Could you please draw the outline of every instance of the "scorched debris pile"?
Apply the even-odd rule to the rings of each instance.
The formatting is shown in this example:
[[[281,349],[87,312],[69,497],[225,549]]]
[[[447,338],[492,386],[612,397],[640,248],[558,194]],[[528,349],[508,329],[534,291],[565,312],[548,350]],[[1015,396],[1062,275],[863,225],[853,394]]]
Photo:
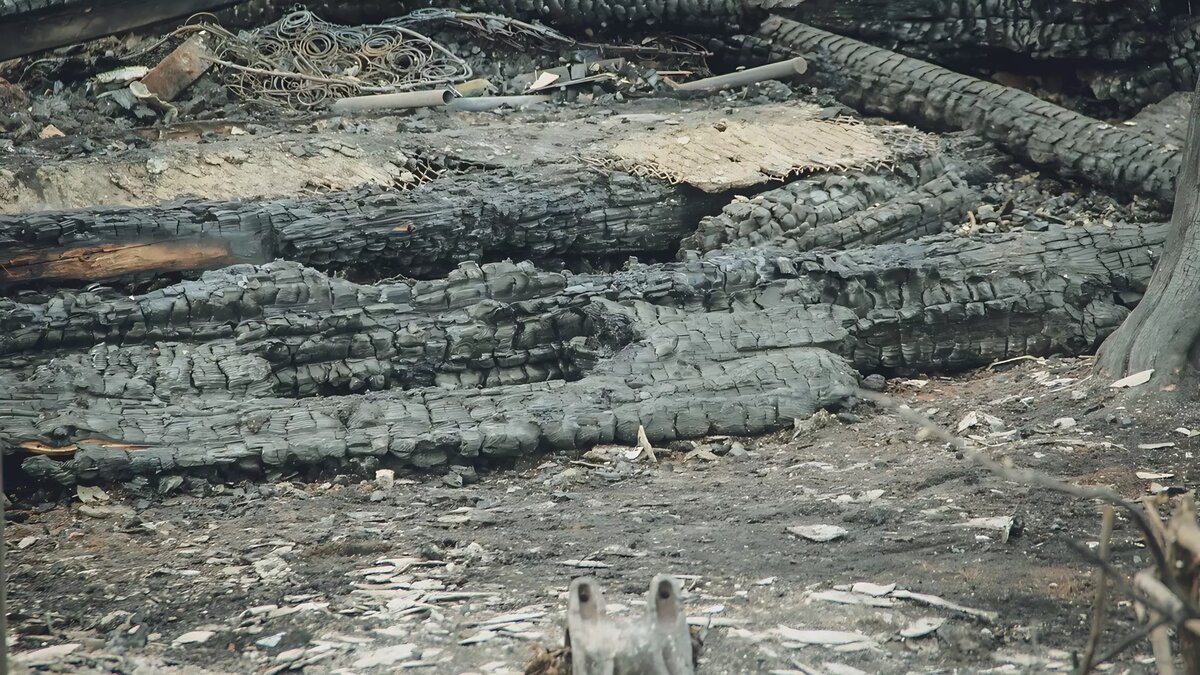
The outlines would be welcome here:
[[[779,428],[823,408],[850,407],[864,375],[957,370],[1022,356],[1093,352],[1140,300],[1167,232],[1163,208],[1173,196],[1193,68],[1196,20],[1153,2],[710,2],[547,4],[502,1],[472,5],[470,13],[398,3],[310,3],[308,10],[284,14],[278,3],[254,1],[182,22],[195,11],[232,3],[151,3],[157,10],[132,14],[135,3],[99,3],[96,22],[50,31],[47,23],[78,15],[81,2],[3,3],[0,27],[26,37],[5,43],[8,56],[64,47],[0,64],[5,136],[0,176],[0,443],[24,476],[71,484],[180,473],[258,478],[303,469],[468,463],[647,437],[653,444],[709,434],[752,434]],[[791,77],[698,94],[678,86],[716,73],[798,58]],[[359,118],[330,111],[337,98],[445,87],[414,110],[380,110]],[[168,95],[151,73],[174,68]]]

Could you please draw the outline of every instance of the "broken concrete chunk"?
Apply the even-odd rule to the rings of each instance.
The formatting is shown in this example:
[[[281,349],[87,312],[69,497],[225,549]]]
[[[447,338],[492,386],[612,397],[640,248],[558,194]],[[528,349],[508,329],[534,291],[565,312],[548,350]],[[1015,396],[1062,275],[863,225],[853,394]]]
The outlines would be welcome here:
[[[866,594],[876,597],[880,597],[891,593],[896,587],[895,583],[883,585],[869,582],[856,582],[851,586],[851,590],[856,593]]]
[[[860,644],[869,645],[876,644],[872,639],[865,635],[855,632],[831,630],[808,630],[794,629],[780,624],[775,630],[784,641],[806,645],[835,646],[856,645]]]

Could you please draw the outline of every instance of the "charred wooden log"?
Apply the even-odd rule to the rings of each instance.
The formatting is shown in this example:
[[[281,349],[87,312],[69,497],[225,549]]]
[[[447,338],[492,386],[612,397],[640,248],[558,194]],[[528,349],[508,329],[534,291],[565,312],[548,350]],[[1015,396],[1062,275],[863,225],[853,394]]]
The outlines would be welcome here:
[[[256,201],[184,201],[155,207],[110,207],[0,215],[0,287],[37,281],[113,279],[138,274],[214,269],[238,262],[264,262],[280,257],[330,271],[370,267],[373,274],[440,275],[461,261],[513,257],[549,262],[572,256],[672,253],[679,239],[690,232],[696,217],[690,213],[707,207],[708,198],[696,193],[688,204],[684,192],[672,186],[619,173],[603,174],[585,168],[558,166],[521,172],[483,171],[444,177],[404,193],[370,188],[303,199],[290,198]]]
[[[927,128],[972,130],[1025,159],[1089,181],[1097,185],[1127,193],[1149,195],[1168,203],[1172,198],[1180,160],[1178,150],[1161,145],[1143,135],[1076,113],[1021,91],[958,74],[941,67],[779,17],[771,17],[758,31],[757,38],[746,42],[752,60],[786,58],[801,54],[810,62],[809,75],[839,96],[843,102],[864,112],[905,120]]]
[[[1034,59],[1066,59],[1124,63],[1161,57],[1165,52],[1163,37],[1178,9],[1155,0],[1140,2],[1101,0],[1086,2],[1047,2],[1043,0],[1016,0],[989,3],[983,0],[813,0],[758,0],[755,4],[784,16],[833,32],[891,48],[906,55],[946,62],[1019,55]]]
[[[1109,99],[1133,108],[1159,101],[1174,92],[1191,92],[1200,70],[1200,21],[1188,15],[1174,17],[1169,28],[1164,28],[1153,43],[1163,45],[1165,52],[1156,57],[1117,68],[1097,68],[1093,65],[1085,75],[1094,95],[1100,99]]]
[[[989,148],[977,147],[941,151],[914,164],[903,164],[885,172],[854,171],[820,174],[725,205],[720,214],[703,218],[695,233],[681,241],[681,247],[704,251],[722,248],[776,247],[791,251],[805,251],[817,248],[841,248],[907,240],[942,231],[947,225],[960,224],[967,212],[979,202],[979,196],[972,183],[993,178],[998,156]]]
[[[1132,130],[1145,135],[1165,145],[1172,145],[1178,148],[1183,148],[1186,140],[1189,113],[1193,95],[1189,92],[1177,92],[1157,102],[1147,106],[1130,120]]]
[[[193,14],[227,7],[245,0],[106,0],[99,2],[80,0],[4,0],[0,6],[0,61],[57,47],[74,44],[178,18],[183,19]]]
[[[616,274],[563,276],[512,264],[467,265],[444,280],[358,285],[288,263],[235,266],[137,297],[92,290],[0,303],[0,432],[22,454],[27,473],[67,482],[194,469],[261,472],[373,456],[418,466],[613,441],[632,442],[640,424],[655,442],[711,433],[755,433],[778,427],[819,407],[847,401],[858,370],[954,369],[1023,354],[1077,353],[1091,349],[1122,320],[1148,278],[1164,227],[1126,225],[968,238],[938,237],[822,255],[737,250],[671,264],[638,266]]]

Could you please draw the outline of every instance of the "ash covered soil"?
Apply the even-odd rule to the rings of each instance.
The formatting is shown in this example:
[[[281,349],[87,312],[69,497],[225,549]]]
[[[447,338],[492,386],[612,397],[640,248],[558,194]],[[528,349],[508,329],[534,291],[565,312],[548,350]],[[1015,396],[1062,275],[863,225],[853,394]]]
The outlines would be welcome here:
[[[679,575],[703,645],[698,670],[703,673],[780,672],[1049,672],[1069,670],[1086,637],[1094,586],[1090,569],[1066,542],[1094,543],[1099,527],[1099,505],[996,478],[886,410],[865,406],[765,437],[704,439],[658,450],[656,464],[624,447],[603,447],[582,455],[543,455],[511,467],[465,467],[387,477],[336,475],[323,482],[221,485],[181,480],[164,496],[137,484],[61,497],[57,502],[17,501],[8,523],[10,619],[17,652],[29,652],[22,667],[54,672],[380,672],[520,673],[539,649],[561,646],[566,585],[581,573],[598,577],[613,611],[641,612],[643,591],[656,572]],[[1185,488],[1194,482],[1196,407],[1160,402],[1152,409],[1123,407],[1091,373],[1088,359],[1025,359],[958,378],[894,379],[888,393],[948,428],[961,428],[991,455],[1080,484],[1109,485],[1133,499],[1157,484]],[[1118,515],[1112,549],[1119,568],[1136,569],[1148,564],[1136,528]],[[1136,630],[1133,608],[1116,604],[1103,645]],[[1147,644],[1122,655],[1110,672],[1153,672]],[[857,633],[847,646],[803,645],[807,629]],[[830,541],[809,541],[788,528],[830,525],[845,531]],[[960,607],[933,606],[900,591],[936,596]]]

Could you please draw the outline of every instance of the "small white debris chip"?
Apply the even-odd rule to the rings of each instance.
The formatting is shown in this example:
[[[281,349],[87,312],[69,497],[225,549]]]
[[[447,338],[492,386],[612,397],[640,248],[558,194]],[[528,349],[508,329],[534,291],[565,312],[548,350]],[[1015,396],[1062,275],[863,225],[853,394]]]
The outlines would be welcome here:
[[[194,631],[190,631],[181,635],[173,640],[172,644],[176,646],[191,644],[202,644],[206,642],[215,635],[215,631],[205,630],[198,630]]]
[[[1164,480],[1173,478],[1176,474],[1172,473],[1164,473],[1145,471],[1139,471],[1135,473],[1139,479],[1148,480]]]
[[[814,525],[806,525],[787,527],[788,532],[811,541],[818,542],[827,542],[842,538],[848,533],[848,530],[839,526],[824,524],[818,524]]]
[[[367,652],[352,664],[357,668],[367,668],[390,665],[411,658],[417,650],[414,644],[401,644],[381,648]]]
[[[1171,442],[1156,442],[1154,443],[1149,443],[1139,444],[1137,447],[1142,450],[1151,450],[1175,447],[1175,443]]]
[[[470,645],[483,643],[491,640],[495,638],[497,634],[493,631],[484,629],[459,641],[459,645],[465,646]]]
[[[935,632],[945,623],[946,619],[937,617],[925,617],[915,620],[909,624],[903,629],[899,633],[902,638],[911,639],[925,637]]]
[[[31,667],[50,665],[77,650],[82,646],[78,643],[67,643],[30,651],[14,653],[12,659],[16,663]]]
[[[1154,372],[1153,368],[1147,370],[1141,371],[1115,381],[1110,384],[1110,388],[1129,388],[1139,386],[1149,382]]]
[[[895,583],[883,585],[867,582],[856,582],[851,586],[851,590],[856,593],[864,594],[876,597],[881,597],[890,593],[897,588]]]
[[[570,559],[568,560],[561,561],[561,564],[574,567],[586,569],[599,568],[611,568],[612,565],[601,561],[591,560],[582,560]]]
[[[77,489],[77,496],[80,501],[85,504],[92,504],[105,503],[109,502],[111,498],[105,491],[98,487],[90,486],[79,486]]]
[[[872,639],[860,633],[846,631],[828,630],[806,630],[794,629],[780,624],[776,629],[777,634],[783,639],[785,647],[792,646],[815,645],[840,648],[844,651],[849,650],[865,649],[877,645]]]

